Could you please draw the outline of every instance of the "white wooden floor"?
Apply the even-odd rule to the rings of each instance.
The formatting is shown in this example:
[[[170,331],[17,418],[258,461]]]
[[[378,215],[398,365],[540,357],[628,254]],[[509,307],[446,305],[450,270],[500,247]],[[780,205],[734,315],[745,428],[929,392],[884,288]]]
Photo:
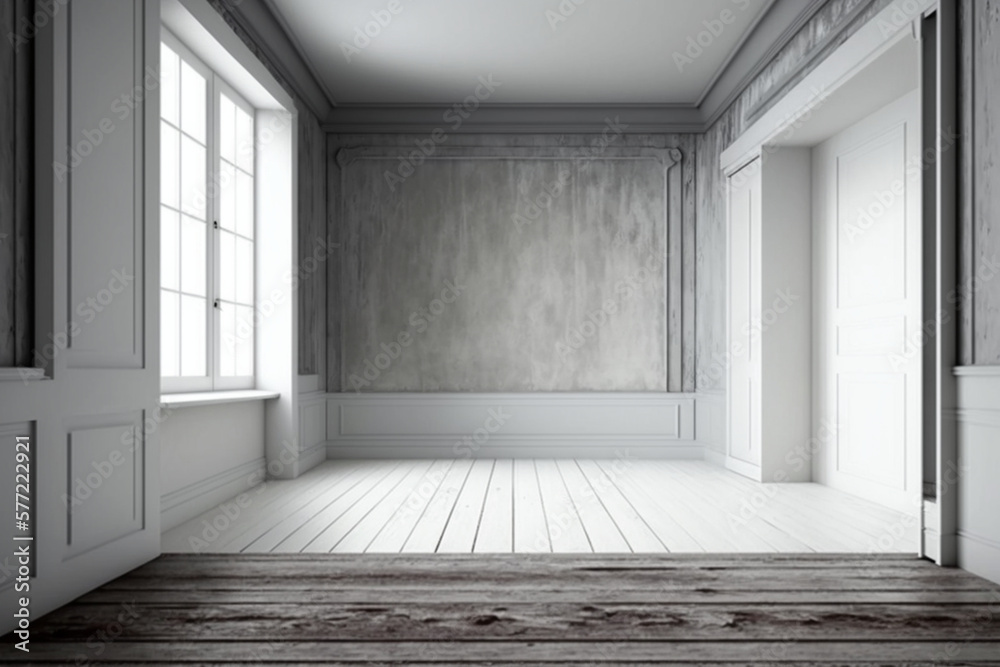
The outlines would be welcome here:
[[[295,480],[268,482],[163,534],[163,552],[238,553],[404,552],[409,553],[546,552],[650,553],[655,552],[879,552],[917,552],[918,529],[914,518],[817,484],[760,484],[707,463],[695,461],[455,459],[431,460],[328,461]]]

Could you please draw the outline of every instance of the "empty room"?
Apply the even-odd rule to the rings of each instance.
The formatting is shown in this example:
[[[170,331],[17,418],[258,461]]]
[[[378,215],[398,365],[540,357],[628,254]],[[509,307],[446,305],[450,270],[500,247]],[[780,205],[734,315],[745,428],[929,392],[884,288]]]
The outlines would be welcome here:
[[[0,350],[0,494],[11,509],[0,555],[1,662],[52,664],[1000,664],[1000,280],[1000,150],[991,110],[1000,88],[1000,14],[992,2],[967,0],[5,0],[0,10]]]

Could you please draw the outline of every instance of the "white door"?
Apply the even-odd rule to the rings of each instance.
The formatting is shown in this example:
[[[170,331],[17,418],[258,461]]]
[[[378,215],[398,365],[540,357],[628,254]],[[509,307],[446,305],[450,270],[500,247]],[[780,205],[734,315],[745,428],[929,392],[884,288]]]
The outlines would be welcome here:
[[[760,310],[761,204],[761,169],[760,158],[756,158],[730,177],[728,186],[729,252],[729,348],[731,355],[729,367],[729,465],[755,477],[761,461],[760,386],[760,336],[754,334],[753,319]]]
[[[813,154],[814,250],[815,282],[816,383],[814,433],[832,432],[814,459],[815,480],[913,514],[918,511],[920,492],[921,421],[920,333],[921,327],[921,197],[919,98],[915,90],[816,147]]]
[[[158,331],[158,98],[154,74],[158,71],[160,3],[146,0],[73,0],[41,23],[36,38],[37,133],[36,262],[36,362],[46,368],[47,379],[25,380],[23,374],[8,370],[0,384],[0,443],[3,454],[2,506],[14,536],[34,538],[14,542],[4,533],[0,590],[3,612],[0,635],[14,629],[20,598],[27,597],[32,620],[156,556],[159,552],[159,495],[157,438],[159,386]],[[13,526],[15,444],[20,436],[29,442],[32,508],[28,526]],[[12,546],[29,549],[33,578],[20,583],[9,569]]]

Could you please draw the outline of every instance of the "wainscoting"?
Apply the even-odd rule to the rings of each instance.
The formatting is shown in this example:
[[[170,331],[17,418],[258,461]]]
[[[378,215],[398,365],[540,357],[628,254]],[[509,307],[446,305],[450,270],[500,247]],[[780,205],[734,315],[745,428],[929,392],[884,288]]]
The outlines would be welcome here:
[[[997,477],[1000,473],[1000,366],[966,366],[955,369],[958,381],[958,471],[945,472],[945,480],[957,485],[959,495],[958,506],[958,563],[961,568],[1000,583],[1000,482]],[[954,490],[946,488],[945,493]]]
[[[482,394],[421,393],[329,394],[327,405],[327,458],[379,458],[526,457],[643,458],[702,459],[702,446],[695,441],[695,395],[683,393],[560,393]]]

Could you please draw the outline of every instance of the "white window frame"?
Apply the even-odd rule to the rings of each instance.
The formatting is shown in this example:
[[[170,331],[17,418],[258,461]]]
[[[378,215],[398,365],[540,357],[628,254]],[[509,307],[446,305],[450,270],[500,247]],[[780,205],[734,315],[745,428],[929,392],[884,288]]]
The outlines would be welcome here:
[[[213,177],[220,171],[221,161],[221,94],[225,93],[234,104],[248,114],[256,124],[256,110],[233,88],[213,71],[212,86],[212,121],[213,140],[210,151]],[[248,376],[221,376],[221,354],[222,338],[221,333],[217,333],[212,338],[213,348],[212,352],[213,360],[212,370],[215,390],[227,390],[253,388],[255,384],[255,372]],[[212,280],[214,300],[221,303],[221,245],[218,240],[221,231],[216,223],[221,219],[221,197],[213,197],[212,208],[213,221],[211,230],[213,255],[213,273]],[[253,164],[253,190],[254,198],[253,213],[254,219],[251,257],[254,257],[253,281],[250,292],[252,296],[251,311],[256,314],[256,300],[258,273],[256,260],[257,252],[256,244],[257,238],[257,151],[254,147]],[[226,308],[226,304],[222,304],[213,309],[213,324],[215,332],[221,332],[222,309]],[[254,348],[251,355],[251,362],[256,372],[256,347],[257,333],[255,329],[254,334]]]
[[[200,59],[166,27],[161,27],[161,40],[206,79],[206,211],[206,293],[205,336],[206,374],[202,376],[161,376],[161,393],[220,391],[255,388],[256,383],[257,359],[256,348],[258,337],[254,330],[253,373],[248,376],[221,376],[221,341],[220,310],[215,306],[220,297],[220,258],[217,223],[220,213],[221,198],[217,196],[220,152],[220,95],[223,90],[234,103],[248,113],[257,122],[255,109],[230,85]],[[256,259],[257,221],[257,152],[254,148],[254,256]],[[255,261],[253,274],[254,282],[251,291],[255,296],[252,308],[255,313],[258,268]]]

